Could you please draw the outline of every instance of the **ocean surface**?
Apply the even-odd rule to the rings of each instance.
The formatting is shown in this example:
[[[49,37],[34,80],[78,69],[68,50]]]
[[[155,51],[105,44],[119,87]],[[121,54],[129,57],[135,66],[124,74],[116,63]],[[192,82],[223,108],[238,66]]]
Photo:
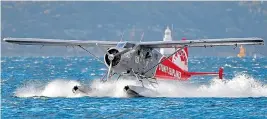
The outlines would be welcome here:
[[[141,98],[127,98],[123,88],[126,84],[138,84],[137,81],[125,78],[104,83],[100,82],[101,77],[106,73],[107,69],[104,65],[89,57],[1,57],[1,118],[20,118],[24,119],[31,118],[43,118],[47,119],[56,118],[117,118],[151,118],[155,119],[192,118],[214,118],[218,119],[233,118],[267,118],[267,57],[249,57],[242,59],[231,57],[190,57],[189,62],[189,71],[218,71],[219,67],[223,67],[225,75],[223,81],[215,77],[193,77],[188,81],[178,81],[168,82],[160,81],[156,89],[159,93],[151,97]],[[89,95],[83,95],[75,94],[70,90],[76,85],[85,85],[93,87],[98,90]]]

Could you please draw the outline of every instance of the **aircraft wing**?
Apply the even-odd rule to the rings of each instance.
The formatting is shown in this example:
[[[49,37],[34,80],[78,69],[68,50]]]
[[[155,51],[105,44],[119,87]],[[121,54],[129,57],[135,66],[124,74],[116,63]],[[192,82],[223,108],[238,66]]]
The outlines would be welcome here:
[[[87,40],[89,41],[83,40],[72,40],[54,39],[49,39],[31,38],[4,38],[3,40],[6,42],[18,44],[23,45],[44,45],[61,46],[95,46],[97,45],[105,47],[111,47],[116,46],[118,42],[108,41],[99,41]]]
[[[181,47],[185,46],[192,47],[205,47],[222,46],[228,46],[245,45],[264,45],[264,41],[262,38],[258,38],[254,37],[252,38],[231,38],[213,39],[208,39],[190,40],[170,41],[160,41],[146,42],[142,42],[138,44],[142,47],[157,48],[166,48]]]
[[[247,45],[264,45],[264,42],[262,38],[258,38],[254,37],[255,38],[232,38],[212,39],[208,39],[190,40],[170,41],[161,41],[139,42],[137,44],[143,47],[156,48],[164,48],[181,47],[185,46],[192,47],[205,47],[222,46],[226,46]],[[79,40],[72,40],[54,39],[50,39],[30,38],[4,38],[3,40],[6,42],[18,44],[23,45],[44,45],[65,46],[80,46],[78,45],[85,46],[95,46],[97,45],[105,47],[111,47],[115,46],[119,43],[117,42],[111,41],[107,41]]]

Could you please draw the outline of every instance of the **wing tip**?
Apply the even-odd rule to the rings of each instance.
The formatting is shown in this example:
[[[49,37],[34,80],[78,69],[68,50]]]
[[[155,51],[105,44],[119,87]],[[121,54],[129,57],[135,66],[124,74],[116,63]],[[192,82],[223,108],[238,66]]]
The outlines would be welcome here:
[[[9,42],[9,39],[11,38],[3,38],[3,41],[8,42]]]

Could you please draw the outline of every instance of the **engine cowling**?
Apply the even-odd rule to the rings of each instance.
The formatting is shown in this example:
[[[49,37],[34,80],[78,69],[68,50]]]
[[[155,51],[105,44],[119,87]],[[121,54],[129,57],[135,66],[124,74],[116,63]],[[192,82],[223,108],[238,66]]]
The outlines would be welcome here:
[[[112,67],[113,67],[117,66],[120,62],[121,58],[121,55],[117,55],[116,57],[116,54],[120,52],[120,50],[115,48],[112,48],[107,51],[107,52],[112,55],[113,56],[111,56],[107,54],[106,53],[104,57],[105,63],[108,67],[109,67],[111,63],[112,60]]]

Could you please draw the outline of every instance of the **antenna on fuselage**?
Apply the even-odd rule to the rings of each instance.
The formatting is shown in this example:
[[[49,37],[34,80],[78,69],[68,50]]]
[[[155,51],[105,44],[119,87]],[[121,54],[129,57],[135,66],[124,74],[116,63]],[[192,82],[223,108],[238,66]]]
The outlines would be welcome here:
[[[121,42],[123,41],[124,32],[124,30],[121,35],[120,43]]]
[[[174,38],[174,34],[173,25],[172,23],[171,28],[172,33],[171,36],[173,40]]]
[[[140,42],[142,42],[144,35],[144,31],[141,36]]]
[[[130,41],[131,41],[135,40],[133,38],[135,35],[135,25],[131,31],[130,36]]]

